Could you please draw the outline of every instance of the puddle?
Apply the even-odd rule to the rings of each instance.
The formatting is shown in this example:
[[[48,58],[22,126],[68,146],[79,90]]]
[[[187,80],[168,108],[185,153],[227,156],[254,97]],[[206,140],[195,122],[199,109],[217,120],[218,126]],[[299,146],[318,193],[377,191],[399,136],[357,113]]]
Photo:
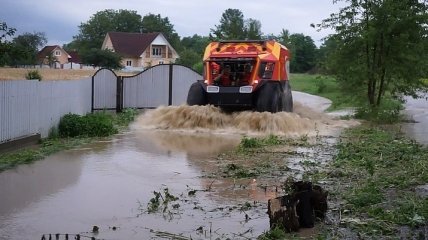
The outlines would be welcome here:
[[[342,128],[356,123],[335,120],[297,104],[295,113],[251,113],[245,112],[227,115],[211,107],[166,107],[151,111],[139,118],[127,133],[117,135],[110,139],[86,145],[81,148],[55,154],[33,164],[20,167],[0,173],[0,239],[40,239],[42,234],[57,233],[80,234],[101,239],[171,239],[173,234],[181,235],[185,239],[253,239],[269,229],[267,210],[267,200],[278,195],[278,185],[290,175],[300,177],[306,168],[318,167],[330,160],[335,140],[334,136]],[[230,177],[210,177],[210,173],[217,170],[223,160],[217,155],[236,148],[243,134],[248,135],[264,135],[273,133],[285,136],[303,137],[312,136],[319,144],[311,148],[283,146],[275,151],[276,159],[265,157],[268,164],[282,164],[286,168],[279,168],[258,177],[242,179]],[[147,214],[149,200],[155,197],[154,192],[162,192],[165,188],[179,199],[170,203],[165,210]],[[259,164],[259,159],[234,159],[244,165]],[[95,224],[100,229],[97,235],[90,232]],[[191,122],[199,126],[193,129]]]

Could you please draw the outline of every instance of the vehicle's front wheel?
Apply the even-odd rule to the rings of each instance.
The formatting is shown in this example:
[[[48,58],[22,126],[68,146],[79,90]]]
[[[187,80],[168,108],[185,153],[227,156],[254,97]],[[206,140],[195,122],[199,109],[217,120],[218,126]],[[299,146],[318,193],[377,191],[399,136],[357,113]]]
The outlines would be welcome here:
[[[281,111],[280,92],[280,87],[278,83],[274,82],[267,82],[258,90],[256,102],[255,106],[255,110],[259,112],[268,112],[275,113],[279,111]]]
[[[282,102],[282,110],[288,112],[293,112],[293,100],[291,87],[288,80],[287,82],[286,80],[284,87]]]
[[[187,104],[191,106],[194,105],[206,105],[207,103],[207,98],[206,93],[204,89],[200,83],[196,82],[192,84],[189,90],[187,98]]]

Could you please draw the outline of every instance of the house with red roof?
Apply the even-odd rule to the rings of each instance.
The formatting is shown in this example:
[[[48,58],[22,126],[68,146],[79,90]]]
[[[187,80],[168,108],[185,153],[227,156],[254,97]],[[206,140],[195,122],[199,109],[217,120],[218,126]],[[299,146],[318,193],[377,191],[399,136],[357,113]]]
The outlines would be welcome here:
[[[54,46],[46,46],[41,50],[38,52],[37,56],[37,60],[39,64],[44,65],[55,65],[60,64],[60,65],[68,63],[71,57],[64,49],[57,45],[52,45]]]
[[[128,68],[145,68],[160,64],[165,64],[174,63],[179,56],[174,48],[170,44],[162,33],[138,33],[116,32],[108,32],[105,37],[102,47],[102,49],[109,49],[119,54],[122,58],[122,65]]]

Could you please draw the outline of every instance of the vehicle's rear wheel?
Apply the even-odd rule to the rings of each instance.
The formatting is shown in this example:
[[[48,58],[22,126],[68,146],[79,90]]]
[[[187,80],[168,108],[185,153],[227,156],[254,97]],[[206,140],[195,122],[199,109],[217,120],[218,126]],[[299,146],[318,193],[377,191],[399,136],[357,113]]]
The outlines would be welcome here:
[[[274,82],[268,82],[262,86],[258,91],[257,96],[255,109],[259,112],[268,112],[275,113],[279,111],[281,111],[280,92],[280,87],[278,83]]]
[[[194,105],[206,105],[207,103],[207,98],[205,90],[203,88],[200,83],[197,82],[192,84],[189,90],[187,98],[187,104],[191,106]]]
[[[288,80],[285,83],[283,95],[282,102],[282,107],[283,111],[289,112],[293,112],[293,101],[291,87]]]

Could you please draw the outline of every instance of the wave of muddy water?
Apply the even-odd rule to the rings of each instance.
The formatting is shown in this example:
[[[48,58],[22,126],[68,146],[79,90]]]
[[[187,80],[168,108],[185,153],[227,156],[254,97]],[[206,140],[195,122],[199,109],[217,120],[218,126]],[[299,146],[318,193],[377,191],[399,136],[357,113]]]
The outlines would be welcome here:
[[[268,229],[267,200],[281,193],[279,184],[289,176],[300,177],[308,169],[321,166],[330,158],[334,148],[335,136],[339,130],[354,123],[345,121],[333,120],[328,116],[298,105],[293,113],[256,113],[244,112],[227,115],[212,107],[164,107],[146,112],[140,116],[128,132],[75,149],[52,155],[43,160],[0,173],[0,239],[39,239],[43,233],[77,233],[102,239],[171,239],[172,234],[184,236],[180,239],[253,239]],[[232,154],[243,135],[266,135],[272,133],[296,139],[294,144],[277,146],[263,153],[242,157]],[[164,212],[148,213],[147,208],[154,191],[162,191],[166,188],[179,199],[168,205]],[[251,170],[263,169],[257,176],[239,179],[223,171],[232,163]],[[97,225],[100,229],[98,234],[91,233],[92,225]],[[307,139],[303,145],[298,143],[303,139]]]

